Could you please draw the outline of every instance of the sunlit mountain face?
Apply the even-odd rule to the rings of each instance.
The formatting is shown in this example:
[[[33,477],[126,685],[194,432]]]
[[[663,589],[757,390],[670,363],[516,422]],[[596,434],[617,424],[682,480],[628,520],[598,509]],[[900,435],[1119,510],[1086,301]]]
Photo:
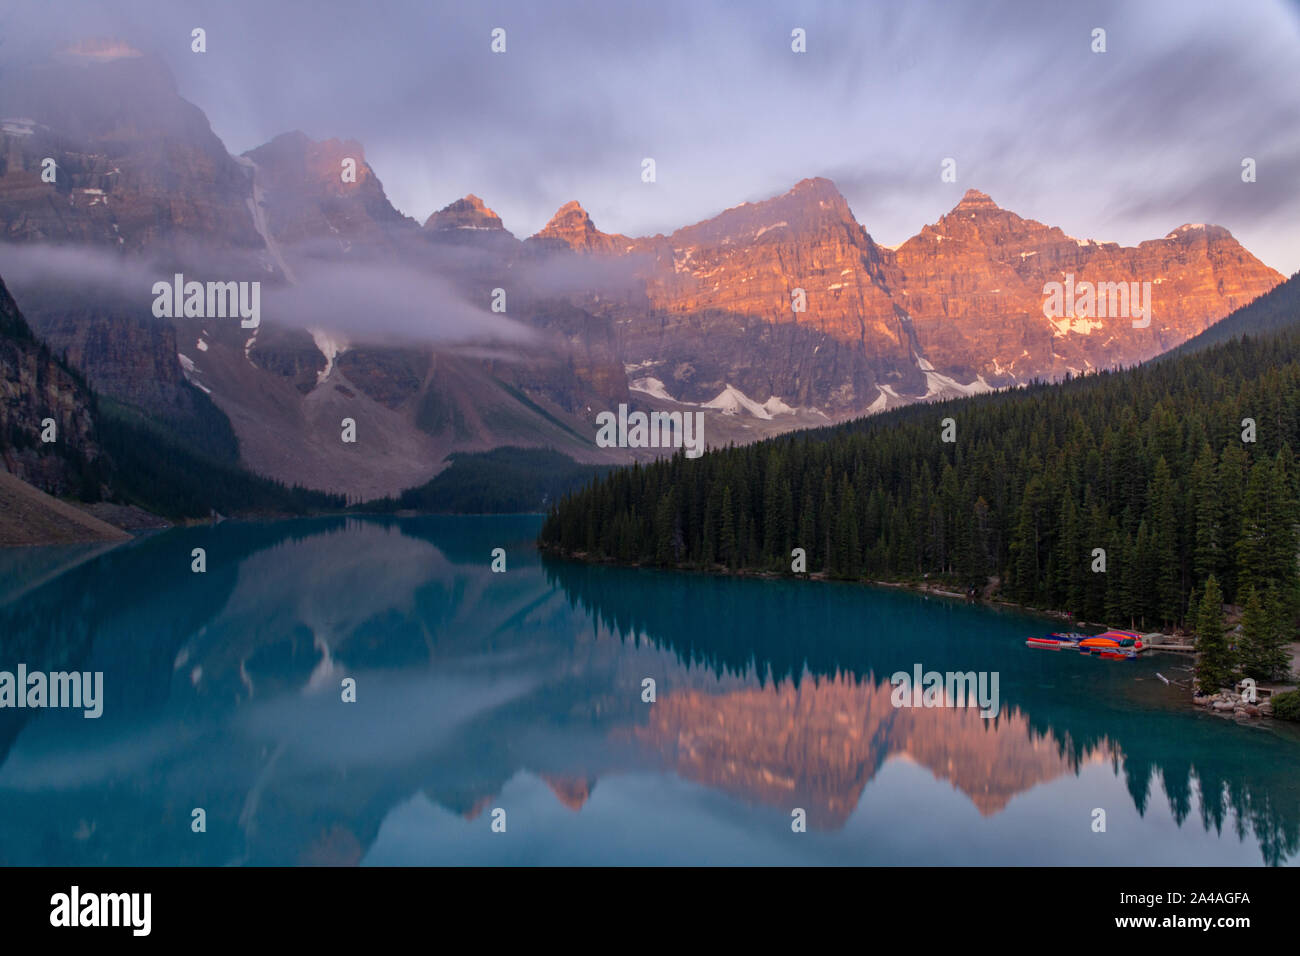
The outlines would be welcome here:
[[[6,579],[29,583],[5,595],[0,659],[104,671],[105,714],[95,722],[61,712],[5,710],[0,732],[6,863],[251,863],[775,861],[960,862],[1054,860],[1182,859],[1192,852],[1240,862],[1288,862],[1300,840],[1300,800],[1287,774],[1270,772],[1300,741],[1193,714],[1153,676],[1158,665],[1028,651],[1022,640],[1051,626],[1030,616],[930,601],[916,595],[827,584],[741,580],[541,562],[530,548],[539,518],[329,519],[171,531],[106,553],[67,551],[56,561],[6,567]],[[889,676],[919,664],[944,670],[999,670],[1001,699],[994,719],[968,707],[896,707]],[[1101,805],[1125,840],[1089,839],[1088,814]],[[208,549],[206,579],[172,559],[195,545]],[[189,840],[190,812],[201,805],[208,813],[207,840]],[[791,813],[805,811],[808,842],[791,844]],[[508,572],[492,573],[487,557],[495,546],[507,549]],[[495,813],[505,811],[509,840],[492,842]],[[341,700],[345,679],[356,680],[356,703]],[[789,621],[799,621],[800,644],[788,641]],[[654,702],[643,700],[645,678],[655,680]]]

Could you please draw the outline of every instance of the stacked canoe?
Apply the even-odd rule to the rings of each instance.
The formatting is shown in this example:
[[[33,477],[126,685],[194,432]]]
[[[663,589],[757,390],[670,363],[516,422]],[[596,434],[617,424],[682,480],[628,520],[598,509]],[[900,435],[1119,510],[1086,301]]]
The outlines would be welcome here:
[[[1075,633],[1055,633],[1039,638],[1029,638],[1025,643],[1031,648],[1060,650],[1065,649],[1075,649],[1081,653],[1106,659],[1134,659],[1145,647],[1138,632],[1119,630],[1111,630],[1101,634],[1091,636]]]
[[[1080,641],[1087,639],[1087,635],[1067,633],[1052,633],[1045,637],[1031,637],[1026,642],[1027,646],[1034,648],[1058,650],[1068,648],[1078,649]]]

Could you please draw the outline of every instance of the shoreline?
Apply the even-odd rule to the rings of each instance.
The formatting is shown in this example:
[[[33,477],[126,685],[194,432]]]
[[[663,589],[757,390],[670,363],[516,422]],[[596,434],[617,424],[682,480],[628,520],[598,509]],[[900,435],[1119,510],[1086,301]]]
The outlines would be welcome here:
[[[584,552],[567,553],[538,543],[538,553],[585,564],[706,574],[725,577],[817,581],[886,588],[1037,615],[1067,622],[1076,627],[1107,630],[1110,625],[1079,620],[1060,610],[1037,608],[994,597],[972,596],[933,585],[911,581],[886,581],[863,578],[856,580],[834,579],[824,572],[798,574],[748,569],[732,569],[719,565],[712,569],[680,566],[660,567],[646,564],[621,562],[614,559],[591,560]],[[1250,703],[1243,701],[1236,692],[1221,691],[1213,695],[1196,696],[1193,683],[1186,705],[1189,713],[1204,712],[1252,726],[1291,723],[1273,717],[1267,700]],[[1156,630],[1140,632],[1144,641],[1143,653],[1153,652],[1176,655],[1194,663],[1196,655],[1192,644],[1173,643],[1180,637],[1177,631]],[[1291,683],[1284,683],[1272,690],[1275,694],[1290,687]],[[1164,679],[1180,686],[1183,682]]]
[[[1075,619],[1068,612],[1031,606],[999,598],[979,596],[975,597],[956,591],[909,580],[892,581],[863,578],[849,579],[833,578],[825,572],[793,573],[747,569],[731,569],[721,565],[705,568],[678,565],[661,567],[656,565],[622,562],[615,559],[592,559],[583,552],[567,553],[538,543],[538,552],[554,557],[586,564],[638,569],[660,570],[728,577],[780,580],[805,580],[905,590],[924,595],[933,595],[974,604],[1003,608],[1051,618],[1087,628],[1110,629],[1112,625]],[[1152,636],[1176,639],[1178,632],[1153,629],[1140,631],[1143,637]],[[1134,630],[1138,629],[1124,624],[1121,629]],[[1160,646],[1153,643],[1152,648]]]
[[[125,533],[125,537],[115,538],[117,544],[125,544],[137,538],[161,531],[212,526],[227,522],[273,522],[327,518],[396,518],[400,519],[430,517],[501,518],[527,517],[544,518],[546,512],[477,512],[421,511],[412,509],[380,510],[371,511],[356,507],[338,511],[315,511],[308,513],[280,513],[268,512],[217,514],[204,517],[168,519],[135,506],[108,503],[110,508],[137,512],[135,520],[123,521],[98,516],[95,510],[105,503],[90,504],[64,499],[55,499]],[[0,539],[0,553],[79,544],[95,543],[98,539],[65,540],[51,538],[11,544]]]

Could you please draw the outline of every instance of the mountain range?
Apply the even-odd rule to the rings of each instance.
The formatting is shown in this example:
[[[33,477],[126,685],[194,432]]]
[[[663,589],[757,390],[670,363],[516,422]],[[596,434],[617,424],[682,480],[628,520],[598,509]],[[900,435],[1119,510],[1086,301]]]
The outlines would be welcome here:
[[[431,479],[455,453],[513,446],[554,448],[581,462],[615,464],[658,451],[597,448],[595,415],[625,403],[636,409],[704,411],[708,445],[738,443],[904,405],[1133,364],[1169,351],[1276,286],[1284,277],[1255,258],[1221,226],[1188,223],[1134,247],[1081,239],[999,207],[988,195],[969,189],[949,212],[894,249],[875,243],[831,180],[813,177],[768,200],[740,204],[668,235],[633,237],[602,232],[579,202],[567,202],[539,232],[522,240],[475,194],[456,200],[420,223],[395,209],[358,142],[287,133],[238,157],[228,152],[199,108],[182,98],[166,66],[118,41],[94,41],[8,75],[0,89],[0,272],[37,335],[102,393],[141,411],[179,440],[276,480],[364,498],[391,495]],[[250,330],[231,318],[158,318],[151,311],[153,284],[179,273],[201,281],[260,281],[264,322]],[[1137,328],[1129,316],[1046,316],[1044,287],[1067,279],[1079,283],[1151,283],[1151,323]],[[356,443],[340,440],[343,419],[356,422]]]

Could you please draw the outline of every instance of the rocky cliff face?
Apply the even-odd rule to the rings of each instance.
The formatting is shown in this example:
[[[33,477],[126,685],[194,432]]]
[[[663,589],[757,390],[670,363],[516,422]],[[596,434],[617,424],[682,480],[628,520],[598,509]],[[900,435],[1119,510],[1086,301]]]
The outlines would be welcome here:
[[[390,247],[399,235],[415,228],[414,221],[400,214],[390,203],[377,176],[365,160],[363,145],[352,140],[313,141],[299,131],[282,135],[243,155],[255,165],[259,200],[266,213],[269,230],[284,248],[304,243],[325,244],[318,254],[351,252],[354,244],[378,244]]]
[[[829,180],[812,179],[773,199],[738,206],[665,237],[634,239],[601,233],[578,204],[570,203],[531,241],[579,253],[636,260],[647,301],[638,306],[631,299],[609,310],[617,316],[632,388],[695,404],[726,405],[733,388],[761,407],[811,406],[837,417],[882,409],[911,400],[975,393],[995,387],[1140,362],[1174,346],[1281,282],[1281,275],[1259,262],[1220,226],[1188,225],[1134,248],[1085,240],[1002,209],[985,194],[971,189],[952,211],[895,250],[879,247],[857,222],[844,199]],[[1047,316],[1045,286],[1053,282],[1128,290],[1149,283],[1152,320],[1147,328],[1133,328],[1139,295],[1123,315],[1090,314],[1081,303],[1073,315]]]
[[[228,154],[201,111],[178,95],[172,75],[162,63],[122,45],[110,48],[103,45],[68,47],[50,62],[7,75],[0,91],[0,117],[8,117],[0,128],[0,234],[14,241],[93,241],[135,252],[168,244],[179,254],[186,246],[227,248],[257,257],[263,246],[249,215],[251,188],[248,173]],[[55,182],[42,182],[43,159],[55,161]]]
[[[827,179],[804,180],[786,194],[766,202],[740,205],[704,222],[675,231],[656,251],[656,269],[647,281],[652,305],[667,312],[721,311],[758,316],[770,322],[794,322],[862,345],[868,354],[895,356],[906,353],[890,296],[890,262],[854,218],[845,200]],[[805,310],[794,311],[794,290],[804,289]]]
[[[168,322],[127,312],[72,305],[49,312],[41,327],[42,336],[59,354],[65,354],[72,365],[83,371],[94,388],[121,400],[166,415],[185,415],[191,407],[192,397],[178,359],[177,332]]]
[[[759,403],[774,399],[790,407],[811,406],[837,416],[863,411],[881,394],[877,385],[885,381],[902,390],[916,390],[922,384],[904,323],[892,295],[898,278],[888,251],[878,247],[854,218],[845,200],[827,179],[807,179],[789,192],[766,202],[741,204],[714,218],[639,245],[637,251],[653,259],[645,278],[650,311],[628,324],[629,363],[639,366],[676,398],[693,402],[715,401],[732,386]]]
[[[211,402],[185,382],[174,323],[152,316],[152,284],[180,271],[195,279],[280,281],[280,273],[255,220],[253,172],[228,154],[201,111],[179,95],[167,67],[122,43],[100,42],[69,47],[45,63],[6,75],[0,98],[0,150],[0,238],[37,250],[25,262],[27,270],[55,244],[63,248],[65,275],[39,268],[39,275],[19,276],[24,310],[36,333],[87,375],[94,388],[165,420],[181,423],[212,415]],[[53,159],[53,183],[42,178],[47,159]]]
[[[94,438],[94,402],[87,387],[49,348],[36,341],[4,284],[0,280],[0,452],[4,470],[51,494],[65,495],[92,490],[85,487],[86,478],[102,454]],[[43,442],[47,419],[54,422],[53,442]]]
[[[901,275],[901,302],[910,318],[922,350],[934,366],[966,381],[979,374],[995,385],[1139,362],[1169,349],[1276,285],[1283,278],[1250,255],[1223,227],[1184,225],[1162,239],[1147,241],[1134,248],[1073,238],[1059,230],[999,208],[988,196],[971,189],[952,211],[898,248],[896,258]],[[1079,314],[1051,320],[1044,316],[1044,284],[1065,281],[1071,275],[1075,284],[1151,283],[1151,326],[1134,329],[1132,315]]]

